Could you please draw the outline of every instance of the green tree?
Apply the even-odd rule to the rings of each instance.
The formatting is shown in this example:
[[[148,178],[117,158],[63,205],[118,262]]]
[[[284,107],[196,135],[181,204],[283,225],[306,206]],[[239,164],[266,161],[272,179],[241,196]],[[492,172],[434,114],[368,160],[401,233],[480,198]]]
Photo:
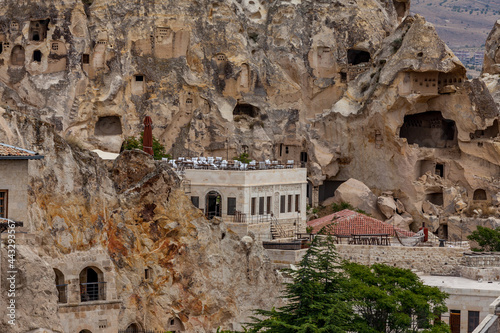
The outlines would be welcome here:
[[[470,234],[472,235],[467,236],[468,239],[476,242],[481,248],[473,248],[474,251],[500,251],[500,226],[495,229],[486,228],[488,227],[477,226],[477,229]]]
[[[251,332],[337,332],[346,332],[352,329],[354,315],[351,304],[343,296],[341,280],[344,279],[332,237],[327,235],[315,238],[299,265],[297,270],[286,270],[293,280],[292,284],[287,282],[283,298],[287,300],[288,304],[278,309],[266,310],[256,310],[257,317],[251,317],[255,322],[247,324],[246,331]]]
[[[449,327],[440,321],[432,322],[446,310],[445,301],[448,295],[437,288],[424,285],[417,275],[407,269],[402,269],[382,264],[375,264],[371,266],[366,266],[350,262],[346,262],[343,266],[349,278],[345,280],[345,289],[349,294],[354,303],[354,309],[360,316],[358,326],[365,326],[362,332],[404,333],[413,332],[449,332]]]
[[[293,281],[286,286],[283,298],[289,302],[285,306],[270,310],[256,310],[257,317],[252,317],[254,322],[246,324],[245,332],[306,332],[310,333],[323,332],[397,333],[422,332],[435,333],[449,333],[449,326],[439,321],[432,323],[441,313],[446,311],[445,300],[448,294],[441,292],[438,288],[425,286],[416,275],[409,270],[378,264],[370,267],[348,262],[340,264],[332,236],[318,236],[314,240],[296,270],[287,270]],[[329,235],[331,226],[327,226],[319,233]]]
[[[243,163],[244,163],[248,164],[251,160],[248,153],[243,153],[238,156],[232,158],[235,160],[237,160]]]
[[[129,150],[136,149],[143,150],[143,132],[141,132],[139,138],[134,137],[132,136],[127,138],[124,142],[122,146],[122,150]],[[153,136],[153,151],[154,155],[153,156],[155,160],[160,160],[163,158],[171,158],[171,155],[166,153],[165,147]]]

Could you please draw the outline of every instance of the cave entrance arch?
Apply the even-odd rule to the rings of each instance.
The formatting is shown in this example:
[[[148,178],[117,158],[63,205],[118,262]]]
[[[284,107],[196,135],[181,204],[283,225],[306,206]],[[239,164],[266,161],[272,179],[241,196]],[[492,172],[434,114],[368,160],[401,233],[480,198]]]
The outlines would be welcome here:
[[[220,193],[216,191],[211,191],[207,193],[205,203],[205,213],[208,219],[211,219],[216,216],[217,217],[221,217],[222,207],[222,198]]]
[[[138,325],[134,323],[133,323],[129,325],[125,331],[125,333],[139,333],[140,331],[140,329]]]
[[[487,195],[485,190],[483,189],[476,189],[473,194],[473,200],[483,201],[487,200]]]
[[[370,53],[366,51],[353,49],[349,49],[347,52],[348,63],[351,65],[356,65],[370,62],[371,58],[371,57]]]
[[[455,121],[443,118],[443,117],[440,111],[427,111],[427,112],[404,116],[404,122],[400,130],[400,137],[407,139],[408,144],[416,144],[421,147],[434,148],[449,148],[457,146],[457,131]]]

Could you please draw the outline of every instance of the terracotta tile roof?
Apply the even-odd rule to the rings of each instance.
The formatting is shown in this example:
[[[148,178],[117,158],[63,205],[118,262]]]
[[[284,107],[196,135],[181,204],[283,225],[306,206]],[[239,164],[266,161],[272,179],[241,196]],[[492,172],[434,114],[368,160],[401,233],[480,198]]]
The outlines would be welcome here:
[[[307,222],[308,226],[313,227],[313,233],[319,232],[323,227],[332,223],[336,223],[333,229],[334,234],[339,235],[364,234],[389,234],[390,236],[394,236],[394,227],[390,224],[381,221],[371,217],[347,209],[324,217]],[[407,231],[400,228],[395,228],[399,233],[408,236],[413,236],[414,232]]]
[[[0,143],[0,159],[39,159],[43,158],[43,156],[38,154],[38,153],[17,147],[11,146],[6,144]]]

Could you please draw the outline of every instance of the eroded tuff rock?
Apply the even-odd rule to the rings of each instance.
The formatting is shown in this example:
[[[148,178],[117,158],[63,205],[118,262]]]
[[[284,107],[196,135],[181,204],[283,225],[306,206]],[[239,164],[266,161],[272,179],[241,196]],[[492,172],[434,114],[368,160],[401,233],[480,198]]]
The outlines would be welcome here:
[[[22,318],[14,330],[2,319],[0,331],[21,332],[41,328],[57,332],[78,330],[79,318],[71,318],[71,313],[57,305],[54,268],[63,273],[69,286],[69,303],[79,303],[78,275],[85,266],[94,266],[101,269],[107,281],[106,301],[116,305],[117,317],[107,322],[124,330],[129,323],[136,322],[149,329],[166,329],[171,318],[179,318],[188,332],[213,332],[217,327],[236,328],[249,317],[253,308],[269,307],[275,303],[280,289],[280,282],[270,266],[259,243],[244,241],[227,229],[224,223],[209,223],[178,186],[179,181],[175,173],[164,163],[153,161],[151,157],[139,151],[127,151],[120,156],[109,170],[95,154],[70,145],[53,131],[52,126],[18,113],[2,110],[0,114],[0,141],[41,152],[46,158],[29,164],[30,174],[29,192],[31,200],[26,228],[39,239],[31,248],[20,248],[19,253],[25,276],[18,301],[17,317]],[[149,269],[150,279],[144,279],[145,269]]]
[[[445,233],[447,218],[456,214],[455,205],[460,200],[468,207],[460,211],[470,217],[475,209],[490,212],[491,195],[499,191],[498,107],[500,99],[497,74],[498,23],[488,39],[484,76],[481,80],[467,81],[465,68],[438,36],[433,26],[420,16],[408,17],[409,2],[380,0],[320,2],[316,1],[267,2],[255,1],[161,1],[141,3],[98,0],[88,7],[79,1],[52,1],[25,4],[9,0],[2,9],[2,36],[9,49],[0,55],[1,99],[6,106],[34,115],[53,124],[58,132],[85,147],[118,151],[125,136],[139,134],[145,113],[153,117],[154,133],[173,155],[237,155],[247,150],[252,158],[306,161],[315,205],[319,202],[320,187],[354,178],[363,182],[377,195],[391,190],[413,219],[412,229],[431,220],[421,209],[426,199],[439,207],[439,219],[435,232]]]

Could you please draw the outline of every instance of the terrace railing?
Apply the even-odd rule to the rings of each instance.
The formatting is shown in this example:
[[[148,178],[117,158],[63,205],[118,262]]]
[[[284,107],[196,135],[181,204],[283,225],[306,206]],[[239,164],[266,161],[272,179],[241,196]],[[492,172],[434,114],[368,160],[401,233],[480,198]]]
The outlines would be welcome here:
[[[105,300],[106,284],[106,282],[93,282],[89,283],[80,283],[81,301],[83,302],[90,301]]]

